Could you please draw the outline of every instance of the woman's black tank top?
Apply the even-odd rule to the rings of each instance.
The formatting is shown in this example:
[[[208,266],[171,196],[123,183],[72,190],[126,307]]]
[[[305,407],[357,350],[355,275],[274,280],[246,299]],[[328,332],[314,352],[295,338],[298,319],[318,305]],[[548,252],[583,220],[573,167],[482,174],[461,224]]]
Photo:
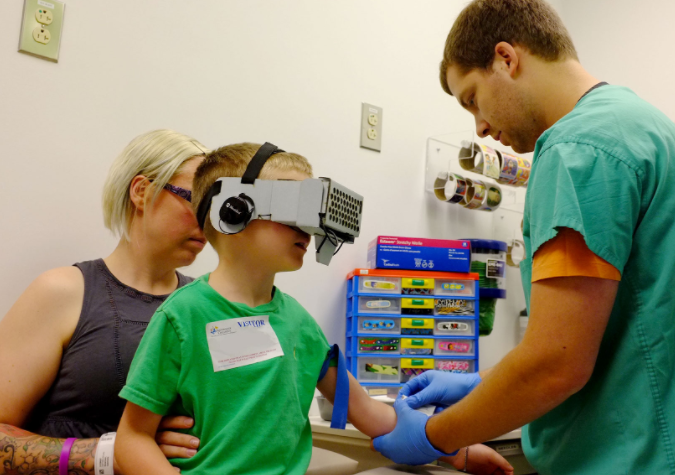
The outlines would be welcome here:
[[[132,359],[150,320],[155,311],[169,295],[157,296],[144,293],[123,284],[114,277],[102,259],[75,264],[83,274],[85,287],[82,311],[71,341],[64,351],[61,363],[56,379],[48,392],[37,405],[24,429],[44,436],[64,438],[68,437],[92,438],[117,429],[126,401],[117,396],[125,383]],[[194,279],[177,273],[180,288]]]

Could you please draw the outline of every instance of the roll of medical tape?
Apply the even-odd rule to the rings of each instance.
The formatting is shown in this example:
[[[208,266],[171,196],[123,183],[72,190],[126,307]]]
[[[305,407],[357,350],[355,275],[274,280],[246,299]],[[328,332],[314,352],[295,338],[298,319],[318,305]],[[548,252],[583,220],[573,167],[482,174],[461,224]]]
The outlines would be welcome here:
[[[462,169],[473,172],[479,173],[483,173],[483,155],[478,144],[468,141],[462,141],[459,156],[459,162]]]
[[[516,267],[517,269],[524,258],[525,249],[523,241],[515,239],[507,246],[506,264],[511,267]]]
[[[469,184],[466,196],[461,203],[465,208],[470,209],[476,209],[480,207],[487,194],[487,187],[483,181],[477,180],[473,180],[467,179],[467,184]]]
[[[440,172],[434,182],[433,189],[434,187],[434,193],[437,198],[442,201],[448,201],[448,200],[445,194],[445,187],[449,177],[448,173]]]
[[[500,187],[496,184],[487,184],[487,192],[478,210],[485,211],[492,211],[496,210],[500,206],[502,199],[502,191]]]
[[[497,151],[501,157],[501,169],[498,181],[499,183],[512,185],[518,187],[526,185],[529,179],[531,166],[531,162],[529,159],[512,155],[510,153]]]
[[[445,196],[450,198],[446,200],[451,203],[458,203],[462,201],[466,195],[468,186],[466,179],[456,174],[450,174],[445,186]]]
[[[495,179],[499,179],[502,166],[502,159],[500,154],[492,148],[481,144],[479,146],[483,155],[483,166],[480,172],[485,176]]]
[[[526,186],[529,179],[532,164],[530,159],[513,155],[507,152],[500,151],[484,145],[469,141],[462,141],[458,158],[461,168],[468,171],[484,175],[495,179],[498,183],[511,185],[517,187]]]

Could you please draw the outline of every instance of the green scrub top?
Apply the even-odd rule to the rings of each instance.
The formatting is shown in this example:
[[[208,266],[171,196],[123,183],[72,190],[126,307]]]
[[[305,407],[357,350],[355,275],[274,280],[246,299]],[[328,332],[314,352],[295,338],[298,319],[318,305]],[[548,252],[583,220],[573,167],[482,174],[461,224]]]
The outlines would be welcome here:
[[[523,449],[528,459],[540,474],[675,474],[675,260],[675,124],[662,113],[625,87],[602,86],[583,97],[572,111],[547,130],[537,141],[525,205],[524,232],[527,259],[520,265],[528,307],[531,287],[532,256],[540,246],[555,236],[559,227],[570,227],[581,233],[590,250],[617,268],[623,275],[591,379],[584,388],[553,410],[526,426],[523,432]]]

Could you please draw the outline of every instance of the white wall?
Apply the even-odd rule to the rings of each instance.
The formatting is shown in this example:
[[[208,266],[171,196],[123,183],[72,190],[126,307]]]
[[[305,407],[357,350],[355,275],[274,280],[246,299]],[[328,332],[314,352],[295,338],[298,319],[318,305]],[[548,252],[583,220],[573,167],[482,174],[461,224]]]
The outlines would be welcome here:
[[[667,0],[645,0],[638,2],[626,0],[558,0],[560,13],[573,39],[582,63],[590,73],[599,79],[614,84],[630,87],[640,96],[660,109],[675,121],[675,95],[673,91],[673,77],[675,73],[675,62],[673,58],[673,45],[675,41],[673,22],[675,15],[675,2]]]
[[[300,300],[314,314],[331,341],[344,342],[345,276],[353,268],[365,265],[367,243],[378,234],[430,237],[482,237],[477,229],[491,230],[490,215],[447,214],[447,206],[423,194],[425,140],[429,135],[473,128],[472,118],[441,90],[436,74],[446,34],[465,1],[352,0],[328,1],[199,0],[186,2],[120,0],[115,2],[67,1],[65,25],[58,65],[16,53],[23,1],[0,1],[0,137],[1,234],[0,317],[4,314],[30,281],[46,269],[108,255],[117,241],[102,226],[99,194],[110,163],[132,137],[147,130],[168,127],[193,135],[211,147],[242,141],[267,141],[309,157],[318,175],[332,177],[366,196],[362,236],[354,246],[346,246],[328,268],[316,264],[310,254],[302,271],[278,277],[280,287]],[[494,334],[481,342],[483,368],[498,361],[517,342],[517,312],[524,306],[518,272],[509,269],[509,301],[501,302]],[[383,106],[383,150],[380,154],[358,148],[361,101]],[[196,276],[215,267],[215,254],[207,249],[186,272]]]

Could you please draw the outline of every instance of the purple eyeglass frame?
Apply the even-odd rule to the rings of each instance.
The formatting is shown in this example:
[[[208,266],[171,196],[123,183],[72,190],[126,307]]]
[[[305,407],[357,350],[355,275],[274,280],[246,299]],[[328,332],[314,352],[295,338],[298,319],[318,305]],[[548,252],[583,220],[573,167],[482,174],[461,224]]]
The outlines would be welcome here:
[[[191,203],[191,195],[192,195],[191,191],[171,184],[166,183],[163,188],[173,194]]]

